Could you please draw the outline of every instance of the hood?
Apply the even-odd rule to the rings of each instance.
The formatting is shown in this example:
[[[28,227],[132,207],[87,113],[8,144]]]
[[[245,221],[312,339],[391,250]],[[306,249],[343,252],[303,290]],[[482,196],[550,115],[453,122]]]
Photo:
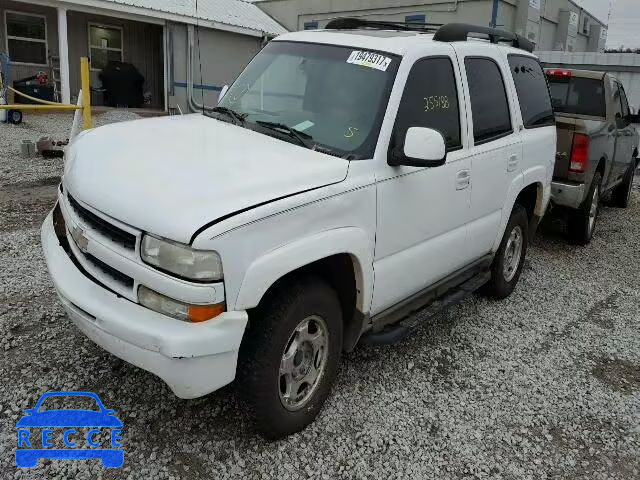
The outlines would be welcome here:
[[[76,198],[109,216],[141,230],[183,243],[189,243],[193,234],[207,223],[260,204],[342,181],[347,175],[349,161],[311,150],[199,114],[163,117],[107,125],[81,134],[68,149],[64,176],[65,188]]]

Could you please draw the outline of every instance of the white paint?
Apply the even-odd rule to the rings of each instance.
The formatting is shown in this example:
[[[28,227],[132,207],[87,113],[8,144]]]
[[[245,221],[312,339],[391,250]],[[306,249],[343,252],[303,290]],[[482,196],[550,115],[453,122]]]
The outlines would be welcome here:
[[[61,99],[62,103],[68,104],[71,102],[70,81],[69,53],[67,19],[67,9],[61,6],[57,8],[58,28],[59,48],[60,88]]]
[[[160,375],[180,397],[200,396],[232,380],[235,374],[237,351],[246,323],[246,310],[256,306],[271,285],[288,272],[331,255],[346,254],[351,259],[357,280],[357,310],[373,316],[497,249],[517,195],[529,184],[539,184],[546,200],[550,190],[549,166],[555,157],[555,129],[539,128],[528,139],[521,131],[519,105],[507,61],[507,54],[530,55],[523,51],[479,41],[448,43],[430,41],[427,35],[389,38],[352,34],[307,32],[285,37],[307,42],[338,44],[400,52],[403,56],[389,99],[373,158],[353,161],[333,157],[198,114],[180,117],[167,117],[110,125],[84,133],[70,146],[64,175],[65,191],[96,215],[140,239],[145,231],[190,245],[195,249],[218,251],[223,263],[224,282],[202,285],[177,279],[141,263],[137,250],[126,250],[87,228],[87,251],[134,279],[134,288],[113,285],[122,298],[118,298],[85,278],[68,259],[53,236],[50,217],[43,227],[44,252],[55,284],[64,298],[96,317],[100,330],[84,316],[71,312],[74,322],[90,339],[128,361]],[[393,167],[387,164],[390,139],[409,73],[415,62],[430,55],[451,58],[459,100],[462,148],[448,153],[444,165],[435,168]],[[463,57],[467,56],[491,57],[502,67],[515,133],[482,145],[474,145],[472,115]],[[190,302],[225,301],[228,313],[201,325],[201,329],[139,307],[135,288],[140,283],[175,299]],[[442,138],[423,129],[409,130],[407,153],[427,158],[443,154]],[[59,199],[69,225],[82,224],[67,207],[64,196]],[[194,357],[177,362],[176,355]]]
[[[407,157],[411,158],[436,161],[444,158],[446,154],[446,147],[444,138],[441,133],[433,129],[418,127],[410,127],[407,132],[404,147],[404,153]]]

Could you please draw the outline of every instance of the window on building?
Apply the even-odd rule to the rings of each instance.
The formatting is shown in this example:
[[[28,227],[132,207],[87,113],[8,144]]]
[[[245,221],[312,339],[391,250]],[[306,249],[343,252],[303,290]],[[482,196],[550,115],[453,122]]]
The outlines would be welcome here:
[[[407,15],[405,18],[405,22],[408,23],[426,23],[426,16],[423,14],[417,14],[413,15]]]
[[[460,118],[456,81],[452,63],[449,58],[428,58],[417,61],[412,68],[407,81],[398,112],[394,129],[393,147],[397,148],[403,146],[407,130],[411,127],[423,127],[435,129],[442,133],[445,139],[448,150],[453,150],[461,147]]]
[[[488,58],[466,58],[465,63],[469,86],[474,128],[474,137],[476,145],[488,142],[509,134],[513,131],[511,122],[508,99],[502,74],[496,62]]]
[[[121,62],[123,59],[123,33],[121,27],[106,26],[94,24],[89,24],[89,44],[91,68],[95,70],[102,70],[111,61],[117,61]]]
[[[304,30],[309,30],[318,29],[318,22],[316,21],[313,21],[309,22],[305,22],[304,25]]]
[[[555,121],[549,90],[545,74],[538,61],[531,57],[516,55],[509,55],[509,62],[512,72],[518,96],[520,107],[525,128],[532,128],[553,125]]]
[[[5,27],[8,53],[12,62],[40,65],[45,65],[48,63],[47,56],[47,35],[46,20],[46,16],[9,11],[5,11]]]

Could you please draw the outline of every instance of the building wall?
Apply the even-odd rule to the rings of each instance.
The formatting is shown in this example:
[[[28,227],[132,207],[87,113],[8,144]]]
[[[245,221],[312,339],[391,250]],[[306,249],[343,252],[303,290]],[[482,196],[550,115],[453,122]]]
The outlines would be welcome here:
[[[9,10],[27,13],[32,13],[46,16],[47,34],[47,43],[48,53],[47,58],[58,55],[57,15],[57,10],[52,8],[14,2],[7,0],[0,0],[0,52],[7,52],[7,44],[5,28],[5,11]],[[48,66],[22,65],[12,65],[10,72],[10,81],[35,75],[40,71],[44,71],[50,74]]]
[[[195,62],[193,66],[193,80],[195,85],[204,85],[205,89],[195,88],[194,97],[198,103],[202,103],[203,97],[205,106],[217,106],[217,100],[220,89],[225,85],[231,84],[238,75],[261,48],[261,38],[247,36],[223,31],[199,28],[200,50],[198,53],[197,39],[194,46],[195,50]],[[169,106],[174,108],[178,104],[183,113],[188,112],[186,83],[187,79],[187,26],[180,24],[169,24],[167,33],[168,41],[172,48],[172,61],[170,79],[174,83],[169,92],[170,96]]]
[[[255,3],[290,30],[303,30],[306,23],[316,23],[320,29],[332,18],[346,16],[403,21],[405,16],[413,14],[425,14],[427,22],[437,23],[458,22],[474,23],[480,25],[490,25],[493,1],[489,0],[397,0],[308,0],[265,0]],[[569,49],[580,51],[604,49],[605,34],[601,39],[599,30],[590,36],[592,26],[605,27],[602,23],[570,0],[500,0],[498,13],[497,26],[525,36],[546,50]],[[569,24],[569,18],[574,19],[577,14],[575,26]],[[587,22],[587,33],[584,32],[585,18]],[[570,16],[570,12],[574,12],[575,16]]]
[[[80,89],[80,68],[79,59],[83,56],[89,56],[89,38],[88,27],[89,23],[96,23],[108,26],[117,26],[123,28],[123,61],[134,65],[145,78],[144,91],[151,92],[151,108],[164,108],[164,66],[163,33],[162,26],[158,25],[119,19],[120,18],[94,15],[80,12],[70,11],[68,15],[68,26],[71,94],[74,102]],[[99,72],[91,70],[91,84],[95,87],[100,87]],[[102,94],[92,94],[92,103],[101,104]]]

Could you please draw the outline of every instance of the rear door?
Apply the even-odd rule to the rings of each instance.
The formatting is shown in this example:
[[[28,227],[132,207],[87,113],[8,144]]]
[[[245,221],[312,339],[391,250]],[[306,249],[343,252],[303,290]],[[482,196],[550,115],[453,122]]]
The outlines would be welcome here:
[[[514,181],[521,181],[522,142],[516,123],[518,114],[515,103],[511,102],[508,87],[505,78],[509,78],[509,67],[502,53],[496,48],[477,42],[465,42],[457,46],[460,66],[467,80],[470,109],[468,119],[471,136],[471,144],[469,152],[471,156],[471,201],[469,231],[470,238],[469,251],[472,258],[477,259],[493,250],[500,230],[507,195]]]
[[[618,82],[616,82],[618,90],[617,101],[620,101],[620,117],[616,116],[616,125],[617,129],[616,138],[615,163],[616,178],[619,180],[623,178],[627,170],[632,159],[634,147],[635,133],[635,129],[630,121],[630,110],[624,87]]]

